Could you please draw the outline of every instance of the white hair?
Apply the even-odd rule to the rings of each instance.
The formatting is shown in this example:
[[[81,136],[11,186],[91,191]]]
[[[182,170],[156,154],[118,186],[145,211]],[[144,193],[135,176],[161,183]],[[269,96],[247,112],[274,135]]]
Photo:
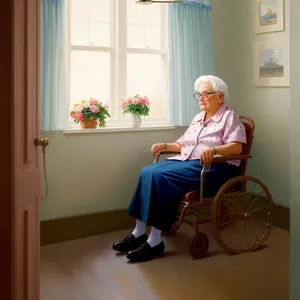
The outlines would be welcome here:
[[[217,92],[223,92],[224,94],[224,101],[225,103],[228,99],[229,95],[228,88],[226,84],[223,80],[218,77],[211,75],[203,75],[198,78],[194,84],[194,88],[198,93],[199,91],[200,85],[210,83],[212,86],[214,91]]]

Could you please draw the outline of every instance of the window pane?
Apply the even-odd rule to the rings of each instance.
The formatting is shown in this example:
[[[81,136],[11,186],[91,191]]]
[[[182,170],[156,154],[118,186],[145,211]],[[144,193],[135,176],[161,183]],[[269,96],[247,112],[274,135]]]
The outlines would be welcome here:
[[[161,30],[163,21],[161,17],[161,12],[164,8],[164,4],[152,5],[147,5],[145,6],[136,4],[134,0],[127,0],[127,47],[140,48],[159,49],[163,47],[161,44]]]
[[[111,69],[111,60],[110,53],[91,51],[71,51],[71,72],[70,93],[71,105],[84,99],[87,100],[91,97],[110,105],[110,95],[111,83],[110,79]]]
[[[127,96],[133,96],[137,94],[147,96],[152,104],[150,110],[149,117],[157,118],[158,117],[163,117],[163,104],[166,99],[167,85],[166,81],[165,68],[165,62],[161,55],[145,54],[127,54]]]
[[[88,45],[111,47],[111,10],[110,8],[111,4],[111,0],[71,0],[71,45],[77,45],[90,46]]]

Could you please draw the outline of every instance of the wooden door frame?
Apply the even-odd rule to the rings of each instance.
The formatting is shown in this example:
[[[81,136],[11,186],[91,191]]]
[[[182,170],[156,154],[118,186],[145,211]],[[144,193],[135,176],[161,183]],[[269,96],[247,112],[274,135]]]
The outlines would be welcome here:
[[[0,5],[1,33],[1,37],[3,42],[0,48],[0,88],[3,107],[1,114],[0,121],[1,135],[0,133],[1,144],[0,151],[1,157],[0,182],[0,192],[1,198],[0,203],[0,233],[2,241],[0,249],[1,267],[0,266],[1,274],[1,299],[10,299],[13,287],[12,286],[13,272],[12,267],[13,259],[12,246],[13,226],[12,222],[13,210],[13,182],[12,173],[13,149],[12,145],[13,129],[13,71],[12,73],[13,65],[13,0],[2,0]]]
[[[0,298],[6,300],[39,299],[39,275],[38,271],[39,253],[39,211],[37,202],[30,202],[31,198],[38,199],[38,189],[33,191],[34,194],[27,194],[28,186],[36,185],[37,189],[40,185],[38,168],[39,162],[37,149],[34,144],[34,139],[39,136],[38,121],[28,129],[28,120],[38,117],[39,103],[39,80],[35,81],[39,73],[39,62],[30,61],[30,56],[22,56],[32,51],[32,57],[36,57],[38,49],[29,47],[31,40],[39,48],[39,7],[38,2],[25,0],[1,0],[0,8],[1,26],[0,30],[2,41],[0,49],[0,88],[3,108],[1,113],[0,124],[2,131],[0,135],[1,143],[0,151],[1,157],[0,186],[0,232],[2,240],[0,247],[0,287]],[[21,38],[24,21],[24,32],[32,32],[32,37],[30,33],[26,38],[26,44]],[[38,70],[32,78],[25,68],[32,68]],[[19,160],[24,150],[27,156],[25,161]],[[21,13],[24,6],[28,8],[27,15]],[[27,177],[27,171],[34,171],[34,176]],[[28,160],[29,154],[25,151],[31,151],[31,160]],[[34,110],[29,110],[31,102]],[[28,213],[24,219],[24,210]],[[22,204],[29,205],[21,208]],[[25,230],[19,234],[24,226]],[[29,231],[34,227],[36,231]],[[31,17],[37,15],[37,19]],[[24,126],[24,132],[20,132]],[[30,179],[24,182],[24,178]],[[35,259],[29,260],[29,256]],[[25,63],[27,58],[29,63]]]

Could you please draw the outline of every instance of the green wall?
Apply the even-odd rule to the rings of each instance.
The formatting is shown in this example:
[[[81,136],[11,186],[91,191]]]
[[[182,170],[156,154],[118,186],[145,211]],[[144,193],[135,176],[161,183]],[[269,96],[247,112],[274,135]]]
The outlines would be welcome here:
[[[150,131],[98,133],[92,134],[78,134],[66,135],[61,132],[44,132],[40,136],[47,136],[50,142],[47,152],[47,166],[49,186],[49,196],[47,200],[41,202],[41,220],[47,220],[65,217],[127,208],[132,196],[138,177],[140,169],[144,166],[153,162],[154,158],[150,151],[151,144],[158,142],[172,142],[182,135],[185,127],[175,129]]]
[[[290,41],[292,62],[291,65],[291,95],[289,127],[290,127],[290,146],[289,150],[290,156],[290,166],[289,170],[290,174],[290,216],[291,222],[290,262],[291,260],[290,269],[290,300],[296,300],[300,299],[300,287],[299,283],[300,275],[300,261],[299,257],[300,251],[300,231],[299,233],[300,225],[300,184],[299,180],[300,160],[298,156],[300,147],[300,120],[299,115],[300,107],[299,94],[300,72],[300,60],[299,56],[300,52],[300,40],[299,36],[300,26],[300,20],[299,16],[300,8],[300,0],[291,0],[291,43]]]
[[[290,191],[289,187],[290,179],[289,163],[290,159],[289,145],[290,125],[290,88],[266,87],[252,87],[252,42],[262,42],[276,40],[283,40],[289,43],[290,39],[290,0],[285,0],[286,18],[286,30],[283,32],[255,35],[253,25],[255,0],[233,0],[229,1],[213,0],[214,44],[215,48],[214,53],[216,64],[215,69],[216,75],[224,78],[229,85],[230,99],[229,105],[240,115],[247,115],[253,118],[256,126],[252,152],[253,158],[249,163],[248,174],[256,177],[263,181],[271,191],[275,203],[289,208],[290,202]]]
[[[49,196],[47,200],[41,202],[41,220],[47,220],[64,217],[118,209],[126,208],[130,201],[140,169],[147,164],[152,163],[153,159],[150,153],[150,147],[152,143],[163,141],[172,142],[184,132],[185,126],[170,130],[145,131],[137,132],[122,132],[74,135],[65,135],[61,132],[42,132],[41,136],[49,137],[50,144],[47,150],[47,163],[49,186]],[[252,41],[282,38],[289,40],[289,1],[286,1],[287,25],[286,32],[260,36],[255,36],[252,29],[253,5],[253,0],[213,0],[212,22],[213,28],[213,42],[215,61],[215,72],[229,84],[230,98],[229,105],[239,113],[251,116],[256,124],[255,138],[253,148],[253,158],[249,164],[249,173],[261,179],[269,188],[277,204],[289,206],[290,200],[290,179],[292,174],[289,168],[290,153],[289,149],[290,92],[290,88],[252,88]]]

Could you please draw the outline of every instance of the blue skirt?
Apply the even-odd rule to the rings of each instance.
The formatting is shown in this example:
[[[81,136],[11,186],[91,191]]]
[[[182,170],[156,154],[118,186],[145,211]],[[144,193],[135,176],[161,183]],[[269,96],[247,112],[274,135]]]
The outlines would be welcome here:
[[[199,190],[200,184],[200,176],[202,168],[200,165],[200,160],[190,160],[186,161],[172,160],[164,160],[157,163],[145,166],[140,173],[137,185],[135,189],[133,197],[128,209],[128,215],[137,219],[164,232],[169,232],[176,219],[180,203],[185,193],[190,191]],[[224,162],[225,163],[217,163],[212,165],[210,172],[206,173],[204,177],[204,197],[214,197],[223,184],[230,179],[241,174],[241,168]]]

